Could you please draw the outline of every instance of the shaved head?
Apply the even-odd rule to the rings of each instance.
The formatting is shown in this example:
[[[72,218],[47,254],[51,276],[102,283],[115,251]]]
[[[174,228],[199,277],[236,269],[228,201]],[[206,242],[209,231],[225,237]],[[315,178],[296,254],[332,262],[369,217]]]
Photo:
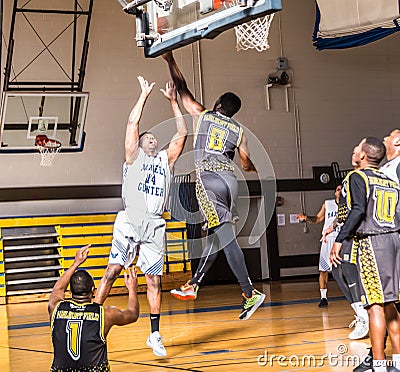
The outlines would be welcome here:
[[[380,163],[383,159],[385,157],[386,151],[385,145],[378,138],[372,137],[365,138],[354,148],[352,156],[352,164],[355,169],[362,168],[368,165],[378,167]]]
[[[71,292],[73,296],[89,296],[90,294],[93,290],[95,286],[94,285],[94,281],[91,275],[85,270],[78,270],[71,276],[70,285]]]
[[[377,166],[379,165],[385,156],[386,152],[386,150],[385,146],[382,141],[375,137],[367,137],[362,142],[361,150],[365,153],[369,164]]]

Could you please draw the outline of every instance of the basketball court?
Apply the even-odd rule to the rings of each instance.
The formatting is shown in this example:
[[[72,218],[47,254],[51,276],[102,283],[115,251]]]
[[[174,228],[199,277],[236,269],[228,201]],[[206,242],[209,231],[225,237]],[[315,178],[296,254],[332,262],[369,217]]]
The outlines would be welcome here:
[[[160,330],[168,356],[158,359],[145,344],[150,328],[145,276],[138,270],[140,317],[136,323],[112,328],[107,338],[108,357],[112,371],[275,371],[352,371],[368,353],[370,338],[354,341],[348,338],[354,313],[333,279],[329,281],[328,308],[321,310],[317,277],[320,228],[296,223],[295,215],[319,205],[351,167],[349,161],[355,138],[365,134],[356,124],[354,111],[359,112],[361,125],[379,138],[386,134],[397,116],[400,55],[393,43],[330,60],[334,54],[317,54],[303,38],[313,32],[309,17],[314,5],[285,2],[278,0],[112,0],[110,8],[99,0],[75,0],[69,4],[44,0],[6,0],[2,25],[1,65],[3,73],[0,125],[0,166],[3,170],[0,203],[0,372],[50,370],[53,352],[47,302],[54,284],[73,262],[77,248],[92,243],[89,257],[82,267],[91,273],[97,287],[107,267],[116,213],[124,207],[121,200],[121,177],[126,119],[140,89],[135,78],[140,75],[157,84],[143,113],[143,130],[151,130],[167,144],[176,125],[158,90],[170,77],[162,54],[172,51],[196,99],[210,106],[222,91],[237,91],[243,100],[242,118],[258,171],[258,175],[240,176],[238,208],[244,217],[235,227],[254,286],[268,296],[249,321],[239,321],[242,293],[226,263],[217,262],[215,270],[195,301],[177,301],[168,291],[188,281],[202,250],[204,236],[195,194],[194,169],[190,140],[176,165],[166,212],[165,257]],[[341,36],[334,21],[328,23],[322,12],[334,5],[320,0],[313,37],[318,49],[330,48]],[[115,282],[105,305],[127,308],[127,293],[122,272]],[[392,14],[398,7],[393,3],[377,24],[385,29],[384,34],[393,34]],[[360,30],[374,31],[374,26],[358,25]],[[346,37],[353,37],[352,30],[346,23]],[[369,22],[371,18],[362,11],[361,21]],[[292,37],[288,42],[283,36],[289,29]],[[385,353],[392,357],[390,341]]]
[[[137,323],[122,327],[112,327],[107,342],[111,371],[125,371],[133,369],[140,371],[241,371],[245,370],[296,371],[312,370],[321,371],[352,371],[354,365],[367,354],[368,340],[352,341],[347,338],[349,331],[348,325],[352,320],[348,305],[333,282],[328,283],[331,289],[331,298],[328,309],[317,309],[319,299],[315,297],[316,282],[297,281],[293,283],[256,284],[269,298],[250,320],[242,322],[238,321],[240,289],[236,285],[210,286],[202,288],[196,302],[183,302],[175,299],[167,293],[163,292],[161,327],[168,354],[167,358],[157,359],[145,344],[148,333],[148,310],[145,295],[140,294],[141,315]],[[45,301],[32,304],[12,304],[1,307],[2,320],[2,342],[1,349],[2,371],[47,371],[52,361],[52,349]],[[105,304],[126,307],[126,296],[111,296]],[[278,356],[283,356],[279,365]],[[331,361],[327,358],[331,352]]]

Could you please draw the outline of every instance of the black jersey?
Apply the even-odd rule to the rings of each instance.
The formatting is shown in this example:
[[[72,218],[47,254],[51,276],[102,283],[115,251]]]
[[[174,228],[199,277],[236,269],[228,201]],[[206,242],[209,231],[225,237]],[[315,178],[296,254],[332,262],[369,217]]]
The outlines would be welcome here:
[[[54,350],[54,357],[51,371],[67,372],[94,371],[98,372],[109,371],[106,342],[104,335],[104,310],[103,306],[95,303],[88,303],[80,304],[70,300],[59,302],[52,315],[51,325],[52,331],[52,339]]]
[[[243,131],[242,127],[233,119],[213,111],[204,111],[198,121],[195,136],[194,150],[195,152],[194,156],[197,170],[203,170],[218,171],[233,170],[233,166],[230,164],[234,157],[236,148],[239,147],[242,137]]]
[[[345,182],[347,191],[346,194],[346,203],[349,213],[348,217],[341,231],[336,240],[339,242],[348,237],[354,236],[359,237],[382,234],[400,230],[400,186],[395,182],[391,180],[379,170],[374,168],[364,168],[366,169],[352,171],[346,177]]]

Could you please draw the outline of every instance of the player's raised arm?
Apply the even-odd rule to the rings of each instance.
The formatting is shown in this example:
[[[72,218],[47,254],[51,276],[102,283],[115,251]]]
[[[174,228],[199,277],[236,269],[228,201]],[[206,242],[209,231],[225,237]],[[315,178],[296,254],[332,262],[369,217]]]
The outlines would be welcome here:
[[[313,216],[309,216],[302,214],[297,214],[296,217],[298,220],[313,224],[318,224],[324,220],[325,218],[325,203],[323,203],[321,208],[317,215]]]
[[[63,274],[58,280],[54,286],[49,299],[48,306],[48,312],[51,317],[54,309],[58,302],[65,300],[65,292],[70,282],[71,277],[79,266],[85,261],[87,257],[89,252],[90,244],[81,248],[76,252],[75,259],[73,263],[68,270],[63,273]]]
[[[165,90],[161,89],[161,90],[164,95],[170,102],[173,112],[175,118],[177,131],[173,137],[171,141],[167,150],[168,162],[171,169],[175,162],[181,153],[185,144],[188,132],[186,122],[179,107],[177,99],[177,95],[176,88],[173,82],[167,82]]]
[[[138,154],[139,144],[139,123],[145,103],[155,84],[154,82],[150,84],[142,77],[138,75],[138,79],[141,87],[141,93],[135,105],[130,113],[128,120],[126,131],[125,146],[125,159],[127,164],[132,164],[136,158]]]
[[[192,115],[198,115],[205,110],[205,107],[197,101],[195,99],[192,94],[188,89],[186,81],[175,60],[171,51],[166,53],[161,56],[167,61],[171,77],[182,100],[184,106],[188,113]]]
[[[137,274],[135,269],[128,268],[124,275],[124,281],[129,293],[128,300],[127,309],[123,310],[113,306],[108,306],[104,307],[105,314],[104,319],[105,322],[104,327],[105,337],[113,325],[123,326],[131,323],[136,322],[139,316],[139,304],[137,296]]]

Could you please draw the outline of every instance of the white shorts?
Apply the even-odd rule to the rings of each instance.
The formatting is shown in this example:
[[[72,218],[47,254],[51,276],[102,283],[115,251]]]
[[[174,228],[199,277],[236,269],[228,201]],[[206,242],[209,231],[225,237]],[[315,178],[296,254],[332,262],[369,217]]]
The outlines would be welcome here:
[[[112,245],[109,257],[109,264],[118,264],[127,268],[133,261],[138,251],[138,256],[137,265],[144,274],[155,275],[162,275],[164,262],[165,220],[158,216],[145,215],[143,218],[140,225],[135,225],[128,220],[127,213],[123,210],[118,213],[114,225]]]
[[[321,246],[319,262],[319,271],[328,272],[332,271],[332,265],[330,261],[330,255],[332,247],[335,241],[337,235],[336,234],[333,236],[328,235],[327,238],[326,236],[327,242],[322,242]]]

